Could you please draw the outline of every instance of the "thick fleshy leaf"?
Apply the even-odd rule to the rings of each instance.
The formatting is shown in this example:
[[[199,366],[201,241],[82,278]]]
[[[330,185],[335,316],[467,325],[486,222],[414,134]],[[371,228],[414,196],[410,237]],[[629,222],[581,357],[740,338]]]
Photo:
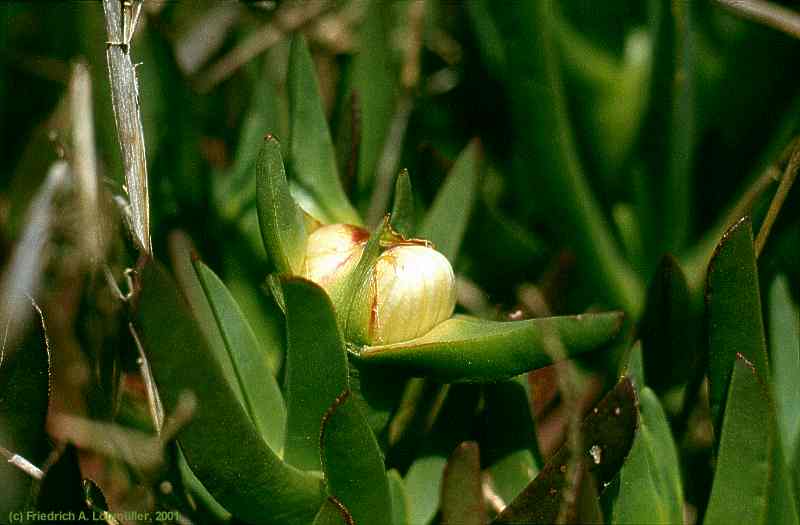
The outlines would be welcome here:
[[[315,74],[313,62],[304,37],[298,33],[293,38],[291,46],[287,84],[289,99],[290,131],[291,135],[289,153],[291,172],[296,180],[308,191],[312,194],[327,216],[317,218],[329,223],[343,223],[361,225],[361,220],[345,195],[339,176],[334,148],[322,104],[319,87]]]
[[[644,363],[650,385],[658,391],[686,381],[690,368],[685,364],[693,362],[696,344],[693,319],[690,310],[690,294],[684,274],[677,260],[670,255],[666,255],[661,260],[649,288],[646,309],[641,322],[639,332],[644,350]]]
[[[205,487],[195,475],[187,463],[183,452],[177,447],[176,459],[177,467],[181,481],[193,498],[199,509],[199,511],[221,522],[226,522],[231,519],[231,515],[208,491]]]
[[[38,470],[46,458],[48,451],[48,439],[44,428],[49,405],[51,364],[44,319],[38,319],[25,323],[28,329],[16,327],[20,335],[13,347],[0,348],[0,484],[3,488],[0,497],[0,517],[8,517],[10,512],[22,510],[28,503],[35,479],[29,471],[19,468],[29,465]],[[36,313],[28,302],[28,307]]]
[[[773,388],[784,449],[787,458],[791,458],[796,447],[800,445],[800,391],[797,384],[800,377],[800,310],[791,297],[788,281],[785,276],[778,276],[770,287],[769,298],[769,332],[770,354],[772,362]]]
[[[584,451],[580,459],[597,480],[600,486],[611,481],[621,468],[632,447],[636,432],[638,419],[636,394],[632,384],[627,378],[623,378],[600,402],[583,421],[580,429]],[[536,523],[550,524],[556,522],[562,510],[566,490],[570,484],[567,475],[571,451],[565,443],[550,459],[536,478],[526,488],[500,515],[493,523],[497,524]]]
[[[765,378],[769,377],[758,277],[750,218],[744,218],[729,229],[721,240],[709,265],[706,288],[706,311],[709,342],[709,354],[708,365],[710,409],[718,441],[719,432],[730,375],[736,355],[740,354],[755,365],[759,375]]]
[[[683,500],[679,461],[677,451],[666,416],[654,392],[647,387],[642,386],[639,391],[640,426],[629,455],[620,472],[616,487],[616,494],[612,496],[610,522],[614,524],[631,524],[648,523],[669,525],[683,522]]]
[[[469,221],[475,198],[477,185],[480,173],[481,154],[480,145],[477,140],[472,140],[461,153],[448,174],[431,207],[428,211],[420,228],[419,236],[432,242],[437,250],[444,254],[451,262],[455,262]]]
[[[283,294],[286,308],[287,344],[285,391],[287,407],[287,421],[285,459],[294,466],[308,470],[321,470],[320,457],[320,430],[324,415],[342,392],[348,388],[347,361],[343,341],[330,300],[323,289],[311,282],[298,278],[284,278],[283,283]]]
[[[403,480],[398,471],[393,469],[387,473],[391,498],[392,512],[392,525],[408,525],[408,501]]]
[[[482,491],[481,464],[478,444],[474,442],[465,442],[457,447],[447,462],[442,481],[441,505],[442,525],[483,525],[486,521],[486,513]]]
[[[551,364],[553,360],[544,349],[543,336],[548,330],[554,331],[560,339],[569,357],[600,348],[612,341],[620,330],[623,317],[619,312],[557,317],[508,322],[497,322],[457,316],[442,323],[422,337],[407,342],[381,346],[365,347],[358,356],[365,363],[396,367],[410,374],[434,378],[443,382],[488,382],[510,377]]]
[[[286,410],[284,400],[269,363],[266,351],[262,348],[247,320],[236,302],[226,287],[213,271],[200,261],[196,259],[194,266],[211,307],[228,355],[233,367],[237,382],[245,403],[244,407],[255,427],[272,450],[281,451],[283,447],[286,418]]]
[[[409,505],[409,512],[408,521],[409,525],[428,525],[435,515],[439,506],[440,489],[443,475],[446,464],[446,458],[439,456],[428,456],[419,458],[411,466],[404,478]]]
[[[304,260],[307,237],[305,218],[302,210],[291,195],[282,160],[280,143],[271,135],[266,135],[256,163],[256,185],[258,218],[265,249],[276,270],[283,274],[300,274]]]
[[[392,228],[406,238],[413,237],[415,220],[414,211],[414,198],[410,178],[408,171],[404,169],[399,174],[396,181],[393,205],[391,213],[391,224]]]
[[[189,309],[173,280],[157,262],[142,257],[135,275],[136,299],[132,312],[134,323],[151,366],[166,413],[172,413],[182,395],[191,392],[197,400],[197,408],[187,426],[177,436],[191,470],[215,498],[235,515],[249,522],[260,522],[266,514],[276,523],[291,525],[304,525],[312,520],[323,501],[322,482],[315,476],[299,471],[283,462],[264,442],[234,394]],[[231,436],[235,436],[236,446],[231,446]]]
[[[170,257],[176,280],[194,318],[197,322],[197,326],[200,330],[228,385],[236,397],[241,407],[246,407],[245,397],[229,354],[217,322],[216,317],[194,266],[193,260],[197,257],[190,239],[181,231],[171,233],[169,240]]]
[[[352,518],[344,507],[336,500],[329,497],[324,503],[320,509],[313,522],[312,525],[350,525],[352,522]]]
[[[353,523],[383,523],[391,511],[391,495],[381,452],[374,435],[369,428],[363,415],[355,402],[351,391],[346,390],[335,401],[323,418],[320,442],[323,469],[329,492],[347,509]]]
[[[645,292],[638,276],[623,257],[597,199],[592,191],[578,155],[577,146],[570,120],[560,72],[553,20],[556,1],[551,0],[532,2],[490,3],[489,9],[504,40],[507,71],[514,73],[513,82],[509,81],[510,112],[513,118],[513,144],[516,169],[513,199],[520,209],[529,209],[530,195],[540,196],[553,225],[575,250],[578,261],[603,299],[613,307],[621,307],[634,318],[640,316]]]
[[[740,354],[736,356],[732,369],[718,450],[715,475],[704,523],[710,525],[731,523],[766,524],[770,523],[797,524],[798,518],[794,495],[791,491],[789,479],[786,474],[775,410],[767,390],[761,380],[756,368]]]

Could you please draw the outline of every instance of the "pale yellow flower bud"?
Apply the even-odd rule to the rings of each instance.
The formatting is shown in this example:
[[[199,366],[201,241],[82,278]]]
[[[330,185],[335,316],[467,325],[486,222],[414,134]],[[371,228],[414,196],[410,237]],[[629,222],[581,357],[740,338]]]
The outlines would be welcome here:
[[[369,232],[359,227],[346,224],[335,224],[319,227],[308,238],[306,252],[306,257],[303,268],[303,276],[321,286],[331,295],[344,278],[348,276],[358,263],[360,259],[369,236]]]
[[[455,279],[451,264],[443,254],[428,246],[412,244],[400,244],[389,248],[379,256],[351,309],[347,324],[348,338],[356,342],[373,345],[396,343],[420,337],[439,324],[452,316],[456,302]]]

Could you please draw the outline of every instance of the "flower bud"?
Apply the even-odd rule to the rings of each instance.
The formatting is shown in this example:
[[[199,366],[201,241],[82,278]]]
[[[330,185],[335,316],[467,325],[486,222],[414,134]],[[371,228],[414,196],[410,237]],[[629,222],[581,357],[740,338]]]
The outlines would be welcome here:
[[[369,232],[359,227],[346,224],[334,224],[317,228],[307,239],[306,256],[303,268],[303,276],[321,286],[331,295],[336,288],[358,264],[369,236]]]
[[[350,309],[347,324],[347,336],[350,340],[364,344],[376,345],[400,342],[420,337],[439,324],[452,316],[456,301],[454,273],[451,264],[444,255],[429,246],[410,244],[398,244],[380,254],[367,279]]]

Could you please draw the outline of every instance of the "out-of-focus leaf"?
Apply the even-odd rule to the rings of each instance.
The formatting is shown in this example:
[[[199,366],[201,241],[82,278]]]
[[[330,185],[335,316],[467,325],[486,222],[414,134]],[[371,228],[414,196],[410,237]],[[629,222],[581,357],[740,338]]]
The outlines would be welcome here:
[[[361,121],[362,137],[359,149],[357,187],[359,195],[365,196],[373,183],[379,159],[385,143],[391,123],[399,90],[399,73],[392,49],[392,21],[393,9],[387,9],[387,4],[379,0],[371,0],[367,7],[364,21],[360,28],[360,48],[354,59],[352,77],[352,88],[358,95],[361,108]]]
[[[324,500],[320,479],[285,464],[264,442],[234,394],[182,296],[169,275],[158,263],[142,257],[135,275],[136,299],[132,312],[134,323],[151,366],[166,413],[171,413],[182,395],[187,391],[194,394],[198,405],[189,424],[177,435],[189,466],[210,493],[236,516],[251,522],[260,522],[266,514],[276,523],[291,525],[306,524],[312,520]],[[236,446],[231,446],[231,436],[235,436]]]
[[[351,517],[351,523],[382,523],[391,515],[391,497],[382,455],[377,442],[352,396],[352,392],[345,390],[335,401],[323,418],[320,442],[323,469],[329,492],[346,508]]]
[[[317,218],[329,223],[343,223],[361,225],[361,220],[344,193],[338,172],[335,153],[323,108],[319,87],[310,53],[303,35],[297,34],[293,37],[290,54],[287,87],[289,96],[290,130],[291,135],[289,153],[292,174],[315,198],[327,216]]]
[[[264,246],[270,259],[280,274],[300,274],[304,260],[307,237],[304,213],[291,195],[285,173],[279,143],[272,135],[267,135],[261,148],[256,165],[256,181],[258,217]]]
[[[408,525],[408,515],[409,511],[407,498],[403,479],[397,471],[393,469],[387,473],[389,484],[390,493],[392,501],[392,525]]]
[[[781,275],[774,280],[769,292],[769,332],[770,356],[772,361],[773,385],[779,425],[786,457],[791,458],[796,447],[800,441],[800,389],[797,382],[800,377],[800,308],[792,301],[787,278]]]
[[[642,31],[631,31],[625,42],[625,48],[621,59],[595,45],[563,16],[556,16],[555,20],[567,87],[571,89],[576,107],[576,120],[583,126],[576,131],[583,131],[595,164],[599,167],[607,180],[620,171],[635,142],[646,107],[646,86],[651,64],[650,44],[647,34]]]
[[[639,389],[640,426],[629,455],[619,474],[617,491],[612,497],[610,522],[616,524],[631,524],[648,523],[669,525],[683,522],[683,499],[678,456],[677,451],[666,416],[654,392],[650,389],[642,385]]]
[[[428,525],[435,515],[439,506],[440,489],[443,475],[446,464],[446,458],[439,456],[428,456],[417,459],[411,466],[404,478],[409,505],[408,525]]]
[[[258,68],[262,74],[254,76],[254,90],[250,104],[242,124],[233,164],[227,173],[217,175],[212,178],[214,200],[222,215],[231,221],[241,216],[244,209],[255,202],[256,194],[256,178],[252,175],[255,171],[259,152],[262,146],[264,134],[269,131],[275,133],[278,128],[279,120],[277,104],[277,94],[271,78],[265,74],[266,68],[262,66]]]
[[[483,463],[490,465],[507,454],[520,450],[527,450],[534,457],[541,457],[538,449],[535,428],[529,401],[529,396],[524,385],[525,377],[517,377],[510,380],[486,385],[483,390],[485,406],[485,437],[481,440]]]
[[[591,190],[579,160],[559,72],[557,50],[554,40],[553,13],[555,2],[551,0],[532,2],[491,3],[490,10],[504,39],[509,73],[513,72],[514,78],[509,80],[510,111],[513,117],[515,161],[518,166],[513,198],[521,209],[529,209],[528,200],[532,194],[540,194],[555,228],[574,248],[579,262],[604,301],[615,307],[622,307],[635,319],[642,313],[644,291],[638,276],[623,258],[597,200]]]
[[[414,198],[410,178],[408,171],[404,169],[399,174],[396,181],[393,205],[391,213],[391,224],[392,228],[406,238],[411,238],[413,234],[415,221],[414,212]]]
[[[780,443],[780,437],[775,410],[767,390],[761,381],[756,367],[739,354],[734,359],[719,443],[715,474],[704,522],[709,525],[732,523],[764,524],[779,523],[790,525],[798,523],[795,495],[791,491]]]
[[[621,468],[633,445],[638,421],[636,393],[630,380],[623,378],[600,402],[583,421],[580,429],[584,451],[581,459],[587,466],[589,472],[594,475],[600,486],[611,481]],[[532,523],[555,524],[561,512],[566,488],[570,485],[567,476],[570,451],[565,444],[550,459],[536,478],[526,488],[500,515],[493,523],[497,524]]]
[[[512,502],[536,476],[539,470],[533,456],[529,450],[518,450],[503,457],[488,468],[488,475],[494,490],[504,503]]]
[[[456,260],[470,217],[475,198],[478,180],[480,174],[481,152],[478,140],[472,140],[460,154],[439,191],[420,228],[419,236],[431,241],[439,252],[443,253],[452,263]]]
[[[0,279],[0,325],[3,331],[6,351],[11,353],[15,347],[16,343],[33,311],[30,307],[30,297],[36,297],[40,288],[47,257],[47,245],[51,234],[50,229],[56,218],[53,200],[67,180],[69,169],[66,162],[58,161],[51,166],[43,184],[37,191],[27,211],[25,224],[13,253]]]
[[[497,322],[457,316],[442,323],[422,337],[406,342],[388,345],[365,347],[358,356],[366,364],[393,366],[410,374],[434,378],[443,382],[489,382],[514,376],[552,363],[552,359],[544,349],[543,334],[550,329],[560,337],[568,356],[573,356],[600,348],[612,341],[620,330],[623,316],[618,312],[557,317],[508,322]]]
[[[690,367],[686,364],[693,362],[696,337],[692,320],[690,294],[684,274],[677,260],[670,255],[665,255],[660,262],[649,288],[646,309],[641,322],[639,331],[644,351],[644,362],[648,383],[658,391],[683,382],[687,379]]]
[[[498,79],[503,79],[506,73],[507,59],[503,38],[490,14],[487,4],[489,0],[474,0],[464,4],[465,8],[477,37],[482,58],[490,72]]]
[[[655,206],[653,230],[644,234],[644,239],[654,242],[649,248],[651,257],[655,258],[666,252],[674,253],[683,247],[691,228],[692,182],[695,107],[694,96],[694,69],[692,47],[692,3],[672,0],[651,1],[651,29],[653,36],[652,67],[650,72],[648,109],[644,119],[639,140],[639,148],[644,154],[644,161],[652,186],[650,190]]]
[[[0,517],[8,517],[10,512],[22,510],[30,500],[34,478],[15,464],[18,460],[39,467],[46,458],[48,451],[48,440],[45,431],[45,423],[49,406],[51,365],[49,348],[43,317],[40,322],[21,323],[30,329],[16,327],[24,337],[16,342],[12,352],[10,347],[0,347],[0,458],[0,484],[3,488],[0,497]],[[28,299],[28,308],[32,307]]]
[[[717,440],[719,440],[719,432],[730,375],[736,355],[740,353],[755,366],[760,376],[765,378],[769,376],[758,279],[750,218],[744,218],[729,229],[721,240],[709,265],[706,287],[706,311],[709,342],[709,361],[708,366],[710,407]]]
[[[445,468],[442,481],[441,503],[442,521],[443,525],[482,525],[486,523],[486,512],[483,498],[479,451],[478,444],[474,442],[465,442],[457,447],[449,459]]]
[[[233,297],[219,278],[205,265],[197,259],[194,264],[198,277],[210,304],[236,376],[238,387],[242,392],[245,402],[244,406],[252,422],[271,449],[280,453],[283,447],[286,422],[286,409],[280,389],[267,360],[267,353],[260,346],[253,331]]]
[[[294,466],[308,470],[321,470],[320,457],[320,428],[325,414],[341,393],[348,388],[347,361],[343,341],[330,300],[324,290],[311,282],[298,278],[284,278],[283,283],[283,292],[286,308],[287,344],[285,391],[287,406],[287,421],[285,459]]]

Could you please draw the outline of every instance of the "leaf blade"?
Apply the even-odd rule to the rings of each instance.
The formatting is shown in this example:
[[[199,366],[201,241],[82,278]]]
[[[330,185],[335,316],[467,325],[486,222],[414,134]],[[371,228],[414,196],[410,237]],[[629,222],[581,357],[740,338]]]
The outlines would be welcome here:
[[[510,377],[552,363],[552,359],[545,350],[542,335],[546,330],[553,330],[560,336],[569,356],[595,349],[611,341],[621,328],[622,314],[618,312],[566,317],[558,317],[509,322],[497,322],[464,318],[457,316],[442,323],[422,337],[406,342],[381,346],[365,347],[358,357],[363,363],[396,367],[412,375],[422,375],[446,382],[479,381],[493,381]]]
[[[299,33],[292,38],[290,53],[287,86],[289,96],[290,134],[289,156],[293,175],[308,191],[312,193],[327,216],[318,218],[330,223],[343,223],[361,225],[361,220],[345,194],[339,176],[334,148],[322,105],[320,90],[316,77],[312,60],[306,41]]]

